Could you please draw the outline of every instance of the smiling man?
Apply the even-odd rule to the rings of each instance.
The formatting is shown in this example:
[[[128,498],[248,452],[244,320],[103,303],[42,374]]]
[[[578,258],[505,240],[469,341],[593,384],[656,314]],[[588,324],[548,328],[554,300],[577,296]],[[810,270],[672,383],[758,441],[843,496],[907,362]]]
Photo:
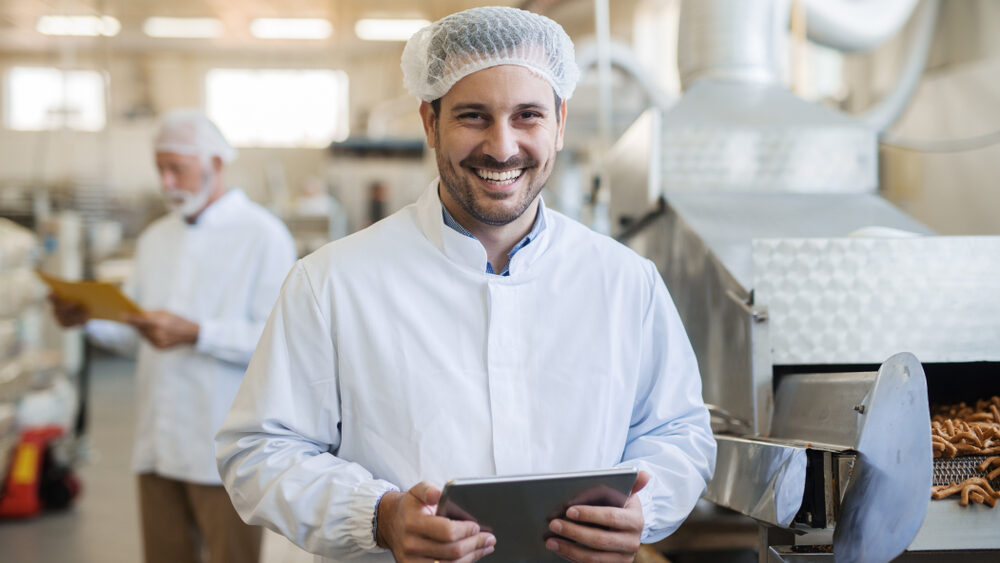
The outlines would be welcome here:
[[[414,34],[403,51],[404,84],[417,97],[428,144],[435,150],[439,174],[416,203],[365,230],[332,243],[299,262],[289,275],[231,410],[216,439],[220,472],[238,510],[249,523],[266,525],[310,551],[336,561],[476,561],[505,541],[471,523],[434,516],[443,483],[453,477],[527,474],[631,465],[642,471],[624,508],[577,506],[551,522],[547,549],[570,561],[632,561],[640,544],[666,537],[687,517],[713,471],[715,452],[695,359],[671,299],[654,265],[623,246],[547,209],[540,195],[562,146],[567,107],[578,76],[572,44],[560,26],[547,18],[517,9],[490,7],[455,13]]]

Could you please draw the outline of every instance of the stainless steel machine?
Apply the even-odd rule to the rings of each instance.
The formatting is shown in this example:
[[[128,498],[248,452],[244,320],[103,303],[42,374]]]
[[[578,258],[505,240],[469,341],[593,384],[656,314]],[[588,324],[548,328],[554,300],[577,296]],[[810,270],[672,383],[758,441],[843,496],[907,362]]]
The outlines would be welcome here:
[[[647,202],[652,212],[622,238],[656,263],[674,298],[699,360],[706,403],[710,402],[719,450],[717,468],[706,499],[761,521],[761,561],[888,561],[905,551],[904,558],[956,556],[959,550],[1000,550],[1000,511],[983,506],[960,507],[954,500],[929,501],[933,467],[930,446],[929,402],[972,400],[1000,394],[1000,353],[1000,237],[939,237],[874,193],[779,193],[654,189],[650,163],[662,148],[651,147],[649,139],[671,134],[664,120],[645,116],[615,149],[634,158],[605,170],[615,186],[634,186],[633,200],[663,192],[663,200]],[[646,135],[657,123],[662,129],[655,135]]]
[[[655,262],[671,292],[699,360],[705,401],[711,405],[719,459],[706,499],[759,521],[759,561],[829,561],[846,562],[1000,560],[1000,509],[930,499],[932,481],[961,463],[932,460],[929,405],[1000,395],[1000,237],[940,237],[877,195],[877,137],[902,109],[907,95],[888,100],[872,119],[851,116],[796,98],[777,80],[775,37],[787,22],[786,4],[776,1],[708,0],[681,4],[679,58],[686,93],[671,109],[648,109],[618,141],[602,169],[601,180],[611,193],[611,224],[623,226],[618,238]],[[915,86],[934,26],[936,2],[924,0],[914,12],[916,46],[906,71]],[[915,0],[888,2],[911,11]]]

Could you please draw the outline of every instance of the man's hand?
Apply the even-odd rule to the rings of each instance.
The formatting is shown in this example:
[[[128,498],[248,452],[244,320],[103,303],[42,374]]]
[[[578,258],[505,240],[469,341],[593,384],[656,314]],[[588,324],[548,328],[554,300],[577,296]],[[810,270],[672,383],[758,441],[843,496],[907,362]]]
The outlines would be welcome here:
[[[54,292],[49,292],[48,299],[52,305],[54,315],[61,326],[67,328],[79,325],[84,323],[88,320],[89,316],[87,309],[79,303],[58,297]]]
[[[457,521],[434,515],[441,496],[441,490],[426,482],[420,482],[405,493],[397,492],[386,493],[379,504],[376,536],[378,545],[391,550],[397,562],[423,561],[454,561],[464,563],[471,563],[493,552],[496,540],[493,535],[481,531],[479,525],[473,522]]]
[[[165,349],[180,345],[193,345],[197,343],[199,325],[195,323],[166,311],[158,310],[127,316],[126,322],[136,328],[139,333],[156,348]]]
[[[634,484],[628,500],[623,508],[590,506],[583,505],[570,507],[567,511],[566,519],[554,519],[549,524],[549,530],[561,537],[546,540],[546,547],[566,560],[579,563],[586,562],[632,562],[641,544],[641,536],[644,524],[641,503],[635,493],[642,489],[649,481],[650,475],[644,471],[640,471]]]

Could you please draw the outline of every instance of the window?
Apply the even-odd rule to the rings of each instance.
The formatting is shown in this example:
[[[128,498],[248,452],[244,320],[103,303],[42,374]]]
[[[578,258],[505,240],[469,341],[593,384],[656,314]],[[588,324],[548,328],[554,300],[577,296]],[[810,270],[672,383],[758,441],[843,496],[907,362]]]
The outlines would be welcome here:
[[[102,72],[86,70],[65,71],[46,67],[13,67],[8,73],[6,102],[4,110],[7,127],[16,130],[45,130],[68,129],[87,131],[100,131],[105,125],[105,86]]]
[[[324,147],[332,141],[346,140],[348,133],[348,79],[345,72],[330,70],[259,70],[213,69],[208,72],[206,79],[206,111],[209,117],[217,123],[229,141],[235,145],[253,147]]]

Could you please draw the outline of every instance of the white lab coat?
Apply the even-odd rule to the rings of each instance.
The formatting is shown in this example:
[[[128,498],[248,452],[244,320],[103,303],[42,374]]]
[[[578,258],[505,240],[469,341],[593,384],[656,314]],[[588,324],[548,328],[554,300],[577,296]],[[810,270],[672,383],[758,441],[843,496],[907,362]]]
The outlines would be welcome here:
[[[513,255],[509,278],[486,274],[487,255],[480,243],[445,226],[435,181],[415,204],[363,231],[327,245],[299,262],[289,275],[229,414],[216,439],[221,475],[239,513],[251,523],[268,525],[308,550],[335,560],[392,561],[391,554],[376,547],[371,528],[376,500],[389,489],[406,489],[424,479],[440,485],[454,477],[545,472],[627,465],[650,471],[654,479],[640,494],[645,519],[644,542],[664,538],[687,517],[714,470],[715,449],[694,356],[671,299],[653,264],[616,242],[549,210],[542,235]]]
[[[134,272],[124,289],[144,310],[162,309],[200,324],[196,346],[182,346],[160,351],[144,340],[129,326],[107,321],[89,321],[86,327],[88,336],[98,344],[123,352],[137,352],[137,426],[132,468],[138,473],[152,471],[166,477],[203,484],[221,484],[215,460],[213,438],[230,405],[283,280],[296,259],[294,242],[284,225],[262,207],[250,201],[241,190],[232,189],[207,208],[192,226],[174,212],[154,222],[138,238]]]

